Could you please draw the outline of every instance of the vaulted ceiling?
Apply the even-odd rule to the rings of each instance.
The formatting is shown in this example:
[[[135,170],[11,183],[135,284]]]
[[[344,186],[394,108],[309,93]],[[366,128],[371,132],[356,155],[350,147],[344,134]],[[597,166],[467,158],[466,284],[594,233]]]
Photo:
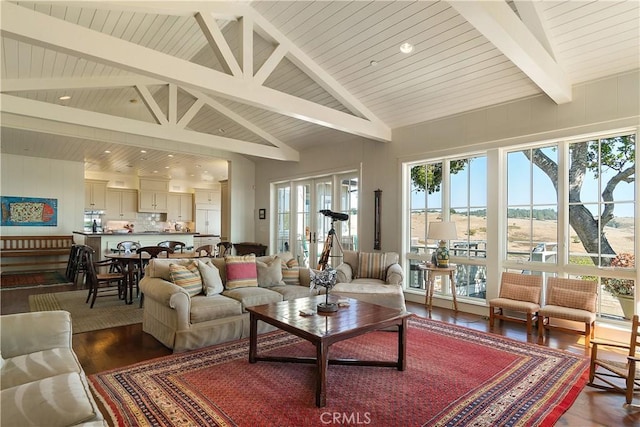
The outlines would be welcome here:
[[[271,1],[200,2],[108,1],[2,2],[0,27],[2,58],[0,95],[2,152],[87,162],[87,170],[149,175],[155,171],[186,178],[196,164],[221,179],[226,172],[226,161],[236,154],[289,161],[298,161],[300,151],[310,146],[338,142],[347,144],[364,139],[383,144],[389,142],[394,128],[542,93],[557,103],[571,102],[572,85],[640,67],[640,2],[636,1],[512,1]],[[413,51],[405,55],[399,48],[402,43],[413,44]]]

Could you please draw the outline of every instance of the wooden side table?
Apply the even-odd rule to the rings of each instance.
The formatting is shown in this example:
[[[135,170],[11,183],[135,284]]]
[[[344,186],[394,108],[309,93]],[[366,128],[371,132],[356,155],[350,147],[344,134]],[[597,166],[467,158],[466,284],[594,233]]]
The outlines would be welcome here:
[[[425,306],[428,310],[430,316],[431,315],[434,290],[434,281],[436,276],[448,276],[450,280],[450,285],[453,301],[454,311],[458,312],[456,293],[454,273],[456,270],[456,266],[451,264],[446,268],[439,268],[436,266],[423,264],[419,264],[419,269],[426,271],[425,280],[425,289],[426,293]]]

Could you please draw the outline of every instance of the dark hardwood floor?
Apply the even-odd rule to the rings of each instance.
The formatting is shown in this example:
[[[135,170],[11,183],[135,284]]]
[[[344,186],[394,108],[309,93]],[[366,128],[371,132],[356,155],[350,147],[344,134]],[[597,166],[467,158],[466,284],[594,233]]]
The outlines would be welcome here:
[[[142,332],[141,324],[138,324],[73,335],[73,346],[84,369],[88,375],[171,354],[170,350],[163,346],[152,337]],[[558,421],[557,426],[640,426],[640,410],[627,409],[623,408],[624,399],[622,395],[603,391],[586,386],[573,405]],[[75,285],[66,286],[44,287],[28,289],[4,290],[0,291],[0,306],[1,314],[6,314],[29,311],[28,302],[28,295],[36,293],[57,292],[76,289]],[[489,333],[488,318],[466,313],[456,313],[451,310],[434,307],[432,318]],[[578,336],[555,332],[545,340],[544,345],[589,356]],[[524,325],[511,322],[498,322],[491,332],[500,334],[515,340],[537,343],[537,336],[527,336]],[[421,304],[407,303],[408,309],[419,316],[428,317],[428,313]]]

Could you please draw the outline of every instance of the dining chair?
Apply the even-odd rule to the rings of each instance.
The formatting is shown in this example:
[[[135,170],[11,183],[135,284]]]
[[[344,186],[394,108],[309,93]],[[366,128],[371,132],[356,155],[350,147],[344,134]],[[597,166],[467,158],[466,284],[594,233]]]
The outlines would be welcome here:
[[[135,253],[137,249],[141,247],[141,243],[134,241],[122,241],[117,244],[116,249],[118,253]]]
[[[217,257],[221,258],[225,256],[226,255],[231,255],[231,251],[233,246],[231,242],[220,242],[216,244],[217,248]]]
[[[99,296],[117,296],[120,300],[126,295],[125,282],[125,275],[121,272],[111,272],[101,273],[99,269],[110,269],[114,262],[111,260],[95,261],[95,251],[90,246],[85,246],[81,249],[83,259],[86,266],[86,276],[89,289],[86,301],[87,303],[91,299],[90,309],[94,306],[98,293],[105,293]]]
[[[144,270],[150,259],[157,258],[162,254],[165,253],[165,257],[169,257],[170,254],[174,253],[174,250],[172,248],[163,246],[144,246],[139,248],[138,248],[136,252],[139,256],[138,273],[136,280],[136,292],[140,299],[140,307],[143,307],[144,294],[140,292],[139,286],[139,282],[144,275]],[[149,255],[149,258],[142,257],[145,253]]]
[[[640,373],[638,370],[640,359],[638,352],[640,349],[640,340],[639,315],[633,315],[629,344],[598,339],[592,340],[591,356],[590,361],[589,380],[588,385],[592,387],[624,394],[625,398],[626,406],[631,406],[634,393],[640,392]],[[627,354],[625,359],[621,359],[605,358],[597,353],[602,347],[607,347],[614,352],[622,350],[627,350]],[[637,409],[637,404],[633,406]]]
[[[212,257],[213,246],[209,244],[207,245],[203,245],[195,249],[195,255],[199,257],[202,256],[202,252],[204,252],[204,256],[208,257]]]
[[[490,311],[489,321],[491,329],[494,325],[494,320],[499,319],[518,322],[526,324],[527,334],[530,335],[540,309],[540,303],[543,284],[542,276],[538,275],[530,275],[518,273],[502,272],[499,297],[489,301]],[[515,313],[525,313],[524,319],[514,316]]]
[[[170,248],[174,251],[175,251],[179,248],[182,253],[187,245],[183,242],[177,241],[170,241],[169,240],[165,241],[159,242],[157,246]]]
[[[66,278],[76,284],[78,275],[81,273],[85,273],[86,269],[84,265],[82,249],[84,245],[74,244],[71,247],[68,261],[65,274]]]

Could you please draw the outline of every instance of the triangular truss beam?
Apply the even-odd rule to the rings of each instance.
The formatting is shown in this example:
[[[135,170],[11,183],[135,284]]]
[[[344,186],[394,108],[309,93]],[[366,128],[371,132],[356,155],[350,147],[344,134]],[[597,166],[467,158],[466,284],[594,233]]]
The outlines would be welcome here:
[[[52,79],[33,81],[3,81],[2,92],[7,93],[17,90],[69,88],[97,88],[130,85],[136,88],[161,128],[175,127],[181,131],[187,123],[186,118],[194,116],[200,107],[206,104],[219,111],[225,108],[208,94],[214,95],[334,129],[381,141],[391,141],[390,129],[283,35],[252,8],[241,5],[231,8],[226,4],[216,13],[216,2],[208,4],[206,11],[191,11],[226,73],[215,70],[36,12],[14,4],[5,2],[2,6],[0,32],[2,36],[136,73],[139,78],[87,79]],[[313,79],[353,113],[349,114],[266,87],[262,84],[285,56]],[[218,12],[241,22],[241,61],[236,61],[214,18]],[[254,31],[278,44],[271,56],[254,76],[252,35]],[[277,157],[291,160],[298,159],[298,153],[266,132],[245,121],[243,125],[282,151]],[[146,86],[153,83],[170,84],[168,118],[164,115]],[[178,87],[196,97],[197,101],[182,119],[176,116],[176,100]],[[232,140],[227,150],[236,151],[238,141]],[[47,106],[40,106],[37,111],[47,111]],[[106,3],[107,7],[116,7],[116,4]],[[227,109],[227,118],[234,114]],[[243,144],[264,145],[241,141]],[[87,112],[83,117],[98,113]],[[195,5],[185,2],[185,7]],[[238,115],[233,120],[242,121]],[[139,2],[134,7],[143,7]]]

